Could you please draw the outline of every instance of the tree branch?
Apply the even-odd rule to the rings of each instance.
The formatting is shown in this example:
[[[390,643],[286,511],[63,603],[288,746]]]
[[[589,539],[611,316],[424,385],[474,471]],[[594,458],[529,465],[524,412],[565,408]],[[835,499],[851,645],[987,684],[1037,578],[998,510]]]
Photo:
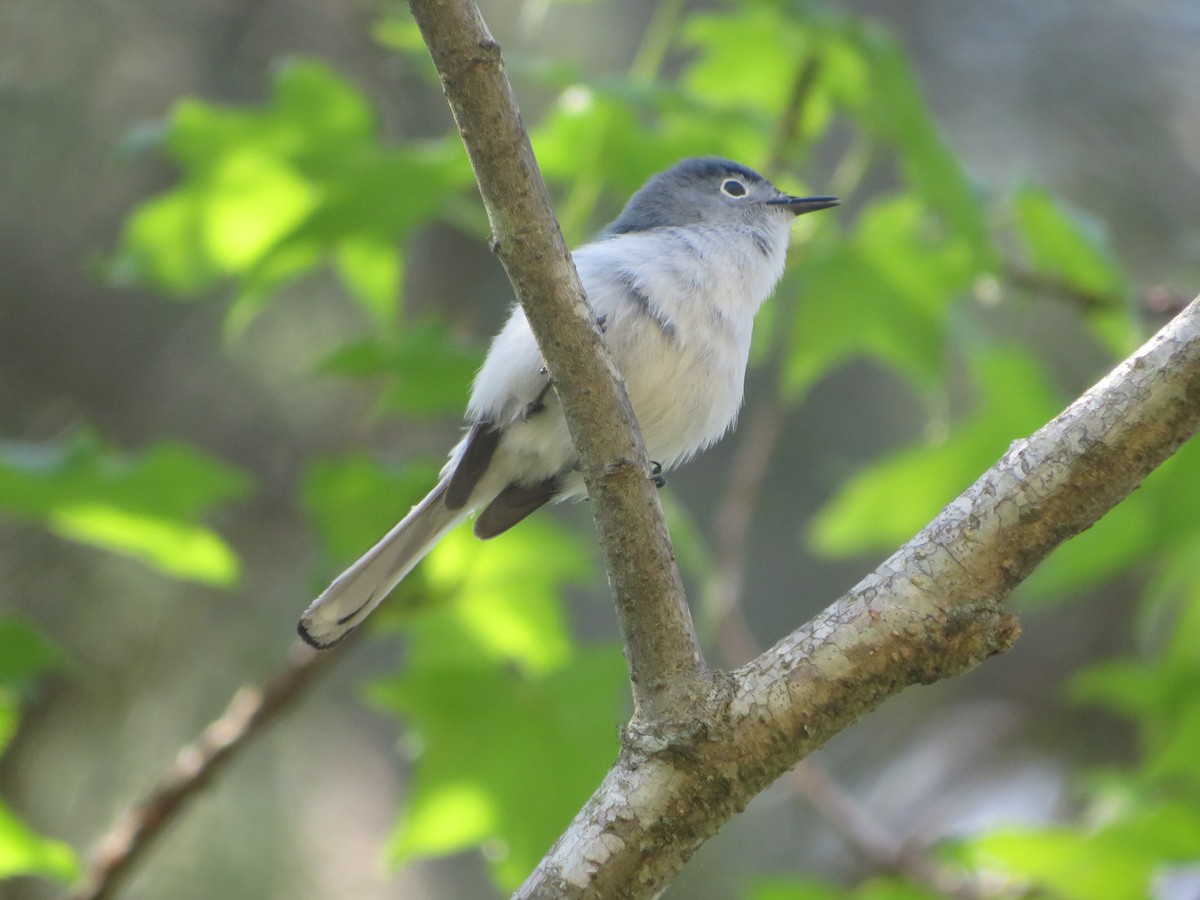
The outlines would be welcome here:
[[[846,726],[903,688],[959,674],[1012,646],[1020,627],[1000,606],[1012,590],[1061,542],[1087,528],[1138,486],[1144,477],[1200,430],[1200,298],[1131,357],[1028,440],[1015,441],[1004,457],[907,544],[829,608],[753,661],[719,680],[727,702],[658,746],[626,744],[616,764],[565,833],[514,896],[520,898],[656,897],[700,844],[775,779]]]
[[[714,550],[717,563],[711,586],[718,618],[715,640],[722,664],[735,666],[762,653],[746,620],[742,603],[750,530],[769,465],[782,435],[787,411],[774,393],[761,401],[743,427],[731,465],[728,483],[713,518]],[[808,805],[843,842],[876,870],[901,874],[937,894],[958,900],[975,900],[982,896],[969,875],[939,863],[916,846],[906,843],[873,818],[828,772],[817,755],[802,758],[782,779],[796,799]]]
[[[243,686],[233,697],[224,713],[207,727],[195,742],[181,748],[172,764],[163,772],[150,792],[123,812],[95,845],[83,883],[71,895],[71,900],[103,900],[112,896],[122,880],[148,850],[154,840],[177,816],[191,798],[208,785],[219,772],[237,753],[270,724],[301,695],[317,674],[342,655],[342,649],[318,653],[296,641],[286,665],[260,686]]]
[[[504,68],[499,48],[471,0],[411,0],[410,6],[437,69],[472,164],[491,223],[493,247],[504,266],[528,320],[560,398],[590,496],[612,586],[631,675],[636,723],[649,724],[669,720],[710,689],[711,680],[697,641],[648,462],[623,383],[606,352],[567,247],[561,236]]]

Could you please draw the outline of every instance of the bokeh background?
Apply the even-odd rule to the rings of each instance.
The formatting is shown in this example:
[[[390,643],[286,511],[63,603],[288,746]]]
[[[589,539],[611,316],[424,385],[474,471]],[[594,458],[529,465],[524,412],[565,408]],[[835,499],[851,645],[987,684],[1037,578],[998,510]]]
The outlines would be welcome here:
[[[8,0],[0,10],[0,431],[9,463],[92,441],[100,455],[138,454],[165,441],[188,445],[244,474],[204,519],[237,555],[239,577],[190,580],[64,535],[44,516],[0,513],[0,615],[21,618],[58,647],[60,665],[21,694],[21,721],[0,763],[0,796],[31,827],[84,853],[114,817],[224,705],[238,686],[273,672],[292,643],[295,618],[355,545],[314,514],[313,467],[322,460],[435,461],[458,433],[454,415],[403,415],[385,402],[387,374],[335,378],[321,361],[379,324],[333,269],[321,268],[272,292],[272,302],[231,327],[239,288],[217,278],[181,300],[120,263],[123,228],[137,206],[179,184],[180,169],[162,150],[163,121],[183,95],[214,105],[262,109],[283,59],[315,58],[350,82],[374,108],[383,144],[444,136],[451,126],[441,95],[407,50],[403,8],[360,2],[210,0],[204,3]],[[795,15],[848,17],[892,35],[909,62],[932,121],[980,196],[1003,197],[1027,183],[1047,189],[1121,269],[1130,334],[1162,321],[1154,300],[1195,290],[1200,272],[1200,7],[1188,0],[1012,0],[1004,3],[878,2],[796,7]],[[1096,773],[1138,764],[1148,744],[1129,718],[1069,699],[1071,678],[1092,661],[1150,653],[1175,619],[1143,599],[1158,570],[1150,549],[1085,588],[1018,602],[1025,632],[1014,651],[953,682],[908,691],[836,739],[819,757],[874,818],[917,845],[997,827],[1076,822],[1095,799],[1082,788]],[[132,899],[494,897],[492,864],[506,853],[502,840],[397,867],[388,862],[392,831],[411,794],[421,735],[364,697],[364,685],[386,678],[411,657],[406,636],[392,627],[357,643],[288,716],[245,753],[163,839],[121,894]],[[905,445],[937,445],[972,408],[966,340],[933,386],[919,387],[878,359],[847,358],[821,372],[788,410],[753,521],[742,606],[752,636],[765,646],[823,607],[883,557],[882,548],[836,557],[814,551],[810,523],[855,472]],[[494,1],[482,10],[508,55],[528,122],[558,108],[575,72],[602,81],[630,71],[660,8],[628,0],[561,3]],[[467,369],[504,316],[510,294],[482,236],[479,204],[455,182],[435,218],[405,239],[404,321],[445,323],[435,331]],[[769,790],[697,854],[667,895],[682,898],[750,897],[756,880],[802,873],[852,886],[872,872],[786,785]],[[1040,287],[1030,274],[973,283],[947,315],[957,329],[1022,346],[1053,378],[1053,396],[1063,403],[1097,379],[1115,358],[1087,292]],[[640,158],[607,158],[582,136],[548,163],[574,241],[596,228],[652,168]],[[693,554],[703,557],[738,443],[735,437],[671,477],[665,496]],[[572,632],[587,647],[616,639],[584,504],[550,514],[576,531],[592,568],[565,591]],[[783,169],[781,182],[822,192],[844,173],[853,124],[839,126]],[[906,181],[895,166],[867,164],[839,221],[849,231],[873,200]],[[417,478],[405,467],[394,499],[368,490],[373,509],[354,537],[407,510]],[[62,888],[31,876],[0,883],[0,897],[41,898]],[[669,44],[655,78],[670,87],[698,52]],[[589,195],[560,175],[579,170],[620,172]],[[750,376],[749,408],[775,390],[768,365]],[[860,327],[854,296],[829,299],[844,330]],[[398,179],[377,203],[402,205],[423,186]],[[738,14],[739,4],[680,6],[680,22],[697,12]],[[687,567],[694,602],[706,595],[705,565]],[[1175,559],[1174,586],[1197,576]],[[496,736],[481,732],[475,752],[485,754]],[[1000,391],[1026,390],[1015,376]]]

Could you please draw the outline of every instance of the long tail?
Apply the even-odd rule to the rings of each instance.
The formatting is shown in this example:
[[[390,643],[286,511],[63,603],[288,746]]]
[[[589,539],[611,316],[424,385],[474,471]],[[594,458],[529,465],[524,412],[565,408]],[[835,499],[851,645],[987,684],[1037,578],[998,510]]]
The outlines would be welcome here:
[[[443,503],[447,484],[444,480],[372,548],[338,577],[311,605],[302,616],[298,629],[300,636],[313,647],[320,649],[329,647],[341,640],[367,617],[402,579],[436,544],[448,531],[466,517],[471,508],[450,509]]]

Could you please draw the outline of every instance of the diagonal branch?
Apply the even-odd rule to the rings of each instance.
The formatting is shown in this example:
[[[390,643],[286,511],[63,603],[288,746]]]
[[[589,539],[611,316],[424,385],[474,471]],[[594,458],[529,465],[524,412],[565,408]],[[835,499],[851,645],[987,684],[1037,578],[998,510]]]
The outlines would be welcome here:
[[[711,680],[698,645],[657,494],[648,475],[648,462],[623,383],[606,352],[567,247],[561,236],[504,68],[499,49],[472,0],[411,0],[410,6],[433,59],[470,158],[491,223],[494,249],[507,271],[559,394],[591,499],[617,609],[631,676],[636,721],[647,724],[668,720],[709,691]]]
[[[604,782],[515,896],[521,898],[655,897],[698,846],[764,788],[839,731],[903,688],[957,675],[1011,646],[1020,628],[1001,605],[1011,591],[1063,541],[1091,526],[1200,429],[1200,298],[1131,357],[1028,440],[1015,441],[1005,456],[918,534],[843,597],[759,657],[719,681],[727,700],[685,733],[672,734],[658,746],[627,744]]]
[[[304,693],[305,689],[322,670],[343,655],[342,649],[319,654],[296,641],[286,664],[260,686],[244,686],[235,693],[223,715],[208,725],[196,741],[181,748],[172,764],[162,773],[151,791],[124,811],[97,843],[82,884],[70,895],[72,900],[103,900],[112,896],[123,879],[146,853],[156,838],[177,818],[189,800],[210,784],[222,768]]]

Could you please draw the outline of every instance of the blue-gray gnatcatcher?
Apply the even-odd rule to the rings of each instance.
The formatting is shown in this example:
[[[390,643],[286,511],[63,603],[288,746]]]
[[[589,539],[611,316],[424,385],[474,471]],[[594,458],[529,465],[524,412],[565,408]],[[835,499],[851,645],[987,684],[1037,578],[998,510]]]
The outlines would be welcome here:
[[[836,206],[836,198],[787,196],[747,167],[724,159],[694,157],[650,179],[597,239],[574,252],[574,262],[604,334],[605,344],[623,378],[650,457],[666,470],[719,440],[730,428],[741,405],[754,316],[783,274],[791,221],[800,214]],[[582,495],[585,489],[561,408],[523,312],[518,306],[494,341],[475,380],[467,410],[470,430],[452,451],[436,486],[404,519],[330,585],[302,616],[298,633],[315,648],[330,647],[354,629],[448,531],[477,509],[474,533],[485,540],[503,532],[546,503]]]

